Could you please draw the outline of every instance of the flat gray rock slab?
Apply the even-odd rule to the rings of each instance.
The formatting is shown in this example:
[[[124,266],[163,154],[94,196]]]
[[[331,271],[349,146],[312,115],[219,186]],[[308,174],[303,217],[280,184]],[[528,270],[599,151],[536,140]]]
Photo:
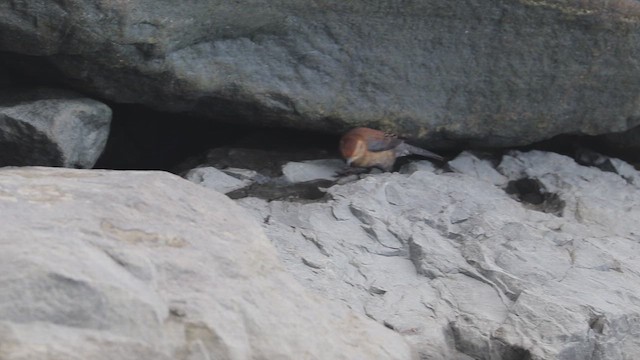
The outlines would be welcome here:
[[[257,222],[227,197],[167,173],[99,171],[44,168],[0,169],[0,360],[91,359],[163,360],[176,359],[413,359],[413,352],[400,336],[338,303],[331,303],[304,290],[280,264],[275,251]]]
[[[229,192],[247,187],[254,182],[250,180],[241,180],[229,175],[226,173],[213,167],[201,167],[190,170],[185,176],[186,179],[195,183],[222,193],[224,194]]]
[[[486,181],[498,186],[503,186],[507,184],[508,179],[497,171],[492,163],[488,160],[480,159],[469,152],[465,151],[452,160],[447,163],[450,169],[456,172],[466,174],[478,179]]]
[[[335,180],[337,177],[336,172],[344,169],[347,166],[343,160],[335,159],[322,159],[318,160],[312,160],[297,162],[289,162],[282,167],[282,171],[285,179],[291,183],[296,183],[322,179],[329,180]]]

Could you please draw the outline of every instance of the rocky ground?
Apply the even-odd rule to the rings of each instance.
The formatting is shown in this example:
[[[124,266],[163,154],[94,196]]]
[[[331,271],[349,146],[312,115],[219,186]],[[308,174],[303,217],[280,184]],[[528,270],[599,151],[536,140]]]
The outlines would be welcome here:
[[[201,187],[162,172],[123,172],[42,168],[0,169],[0,205],[3,215],[0,292],[0,359],[102,358],[114,350],[120,359],[190,359],[213,355],[233,359],[284,357],[367,359],[633,359],[640,350],[640,301],[640,271],[635,261],[640,239],[640,172],[619,159],[606,159],[612,170],[579,164],[571,157],[543,151],[510,152],[498,158],[464,152],[444,166],[425,161],[409,162],[396,173],[374,173],[335,178],[332,171],[343,168],[337,160],[284,163],[283,176],[254,169],[202,167],[187,173]],[[204,187],[227,187],[226,181],[207,182],[209,172],[241,181],[235,185],[250,189],[235,201]],[[278,199],[260,198],[251,189],[258,182],[290,190]],[[321,197],[294,196],[302,189],[315,188]],[[294,179],[287,169],[304,169],[305,178]],[[307,177],[315,173],[324,183]]]
[[[637,0],[551,1],[272,1],[16,0],[0,2],[0,360],[117,359],[207,359],[636,360],[640,351],[640,269],[635,259],[640,247],[640,64],[640,4]],[[444,163],[405,158],[391,172],[347,173],[336,149],[340,133],[358,125],[393,131],[411,143],[445,155]]]
[[[0,245],[0,359],[293,359],[410,359],[413,351],[400,336],[340,304],[309,293],[283,268],[272,245],[256,221],[243,209],[224,196],[166,173],[97,171],[47,168],[0,169],[0,211],[3,215]]]
[[[640,277],[634,254],[639,250],[640,227],[635,220],[640,216],[640,172],[620,160],[608,159],[613,171],[580,165],[570,157],[546,152],[511,152],[494,162],[466,152],[449,162],[447,172],[426,161],[408,164],[399,173],[363,175],[361,179],[327,188],[325,197],[314,201],[295,199],[269,201],[251,196],[238,200],[262,225],[289,271],[307,287],[379,322],[403,335],[420,353],[422,359],[630,359],[640,352],[640,344],[632,334],[638,334]],[[308,175],[318,163],[308,162]]]

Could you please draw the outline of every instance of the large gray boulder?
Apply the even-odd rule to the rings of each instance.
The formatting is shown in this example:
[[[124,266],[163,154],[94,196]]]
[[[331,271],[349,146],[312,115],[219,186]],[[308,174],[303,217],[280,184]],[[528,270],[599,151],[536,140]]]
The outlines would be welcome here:
[[[333,299],[340,299],[351,307],[401,333],[418,348],[423,359],[455,359],[606,360],[635,359],[640,353],[640,300],[640,266],[636,258],[640,249],[640,173],[624,162],[612,158],[613,173],[579,165],[571,158],[557,154],[534,151],[529,153],[514,152],[504,156],[499,163],[465,153],[450,163],[455,172],[419,170],[409,174],[389,173],[372,175],[351,183],[330,187],[327,201],[312,203],[275,201],[269,202],[255,198],[237,200],[260,220],[289,270],[309,288]]]
[[[523,145],[562,133],[599,134],[625,130],[640,123],[640,75],[636,59],[640,58],[640,4],[635,0],[574,2],[569,0],[549,1],[379,1],[374,3],[364,0],[323,2],[246,0],[238,2],[202,0],[184,2],[72,0],[64,1],[16,0],[0,2],[0,50],[45,57],[71,84],[117,102],[139,103],[171,111],[188,111],[207,116],[242,122],[336,131],[363,124],[394,131],[441,148],[459,141],[488,146]]]
[[[28,165],[57,166],[79,168],[92,168],[104,150],[109,133],[112,111],[107,105],[74,92],[57,89],[40,88],[28,90],[0,90],[0,166],[24,166]]]
[[[179,360],[215,359],[412,359],[412,352],[402,338],[388,329],[350,311],[342,304],[330,303],[305,291],[281,266],[271,245],[258,224],[249,218],[246,212],[223,195],[203,188],[170,174],[157,172],[118,172],[40,168],[5,169],[0,171],[0,360],[82,359]]]

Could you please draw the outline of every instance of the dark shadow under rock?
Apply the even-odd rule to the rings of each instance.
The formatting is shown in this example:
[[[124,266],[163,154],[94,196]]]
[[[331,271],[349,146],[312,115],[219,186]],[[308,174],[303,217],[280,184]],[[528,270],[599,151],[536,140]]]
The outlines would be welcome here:
[[[522,178],[522,179],[510,181],[505,188],[505,192],[516,197],[521,202],[528,205],[529,208],[539,211],[552,214],[557,216],[561,216],[565,206],[564,202],[557,194],[546,192],[539,181],[527,178]]]
[[[226,194],[232,199],[238,199],[246,197],[256,197],[270,201],[277,200],[303,202],[315,202],[322,201],[327,194],[323,189],[333,185],[335,181],[325,180],[319,180],[292,184],[279,184],[272,182],[264,184],[254,184],[248,187],[230,192]]]

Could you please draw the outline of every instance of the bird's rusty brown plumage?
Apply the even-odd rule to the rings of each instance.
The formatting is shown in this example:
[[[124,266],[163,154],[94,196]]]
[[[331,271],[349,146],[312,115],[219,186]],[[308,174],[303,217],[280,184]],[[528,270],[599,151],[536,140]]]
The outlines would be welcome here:
[[[360,127],[351,130],[344,134],[340,141],[340,150],[348,165],[353,166],[367,168],[377,167],[385,171],[391,171],[395,162],[396,158],[413,154],[435,159],[440,160],[444,159],[440,156],[431,152],[408,144],[394,135],[377,130],[368,128]]]

